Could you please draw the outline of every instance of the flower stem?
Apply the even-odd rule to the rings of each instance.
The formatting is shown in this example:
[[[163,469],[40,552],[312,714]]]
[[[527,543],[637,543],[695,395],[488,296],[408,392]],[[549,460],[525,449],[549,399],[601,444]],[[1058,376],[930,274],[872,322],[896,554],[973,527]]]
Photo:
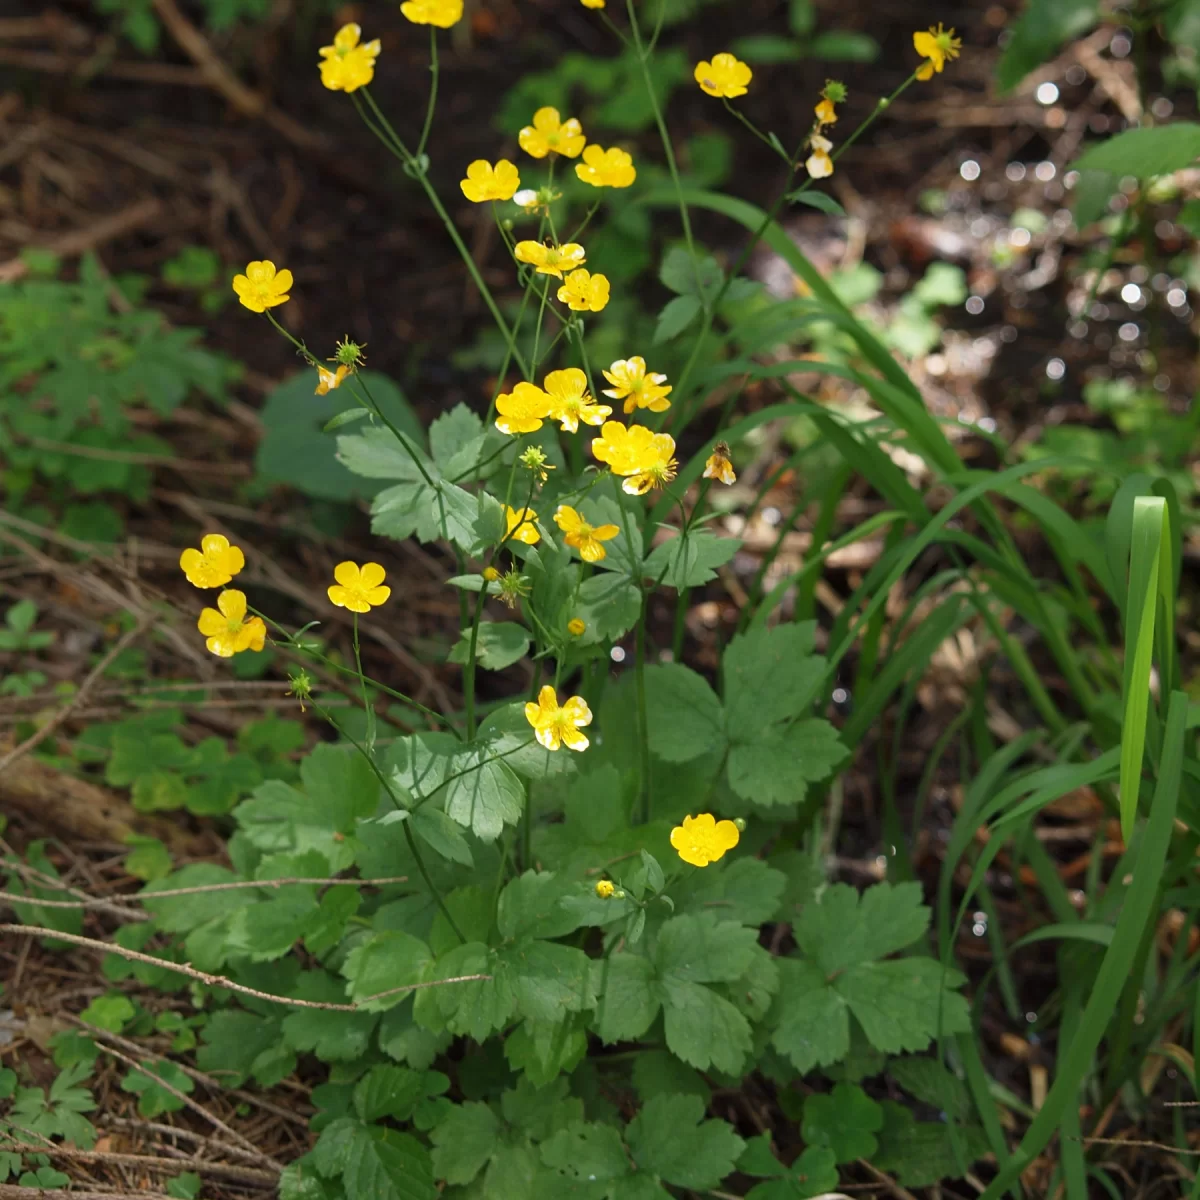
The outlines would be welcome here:
[[[730,103],[729,98],[721,97],[726,108],[745,128],[777,154],[790,166],[791,161],[780,147],[765,134],[760,131],[749,119]]]
[[[353,612],[352,637],[356,670],[361,684],[362,701],[366,720],[366,746],[368,753],[373,753],[376,737],[376,727],[374,707],[369,699],[366,681],[362,669],[359,633],[359,613]]]
[[[424,153],[431,130],[438,92],[439,69],[436,32],[436,26],[430,25],[430,61],[431,83],[426,115],[415,157],[420,160]]]

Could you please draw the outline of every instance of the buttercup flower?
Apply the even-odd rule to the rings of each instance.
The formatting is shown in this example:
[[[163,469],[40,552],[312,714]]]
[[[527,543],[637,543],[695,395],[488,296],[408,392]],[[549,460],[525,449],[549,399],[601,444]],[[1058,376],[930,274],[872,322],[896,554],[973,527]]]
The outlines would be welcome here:
[[[695,66],[694,77],[704,92],[715,97],[734,98],[745,94],[752,77],[752,72],[749,66],[729,53],[719,53],[710,61],[701,61]]]
[[[578,178],[583,182],[595,187],[626,188],[636,180],[636,169],[628,152],[615,147],[605,150],[593,143],[583,151],[583,162],[576,164],[575,170]]]
[[[607,305],[610,293],[610,284],[606,276],[598,273],[593,275],[586,269],[577,269],[567,275],[563,286],[558,289],[557,297],[560,302],[566,303],[571,310],[599,312]]]
[[[335,584],[328,587],[327,594],[333,604],[357,613],[365,613],[387,601],[391,593],[390,587],[382,586],[386,576],[384,568],[379,563],[369,562],[360,566],[350,561],[343,561],[334,568]]]
[[[606,0],[580,0],[584,7],[591,9],[603,9],[605,6]]]
[[[673,828],[670,837],[671,844],[684,862],[699,867],[705,867],[723,857],[726,852],[738,845],[739,831],[734,822],[729,820],[716,821],[712,814],[702,813],[694,818],[689,815],[684,818],[682,825]]]
[[[530,240],[525,240],[517,243],[514,249],[515,258],[519,261],[535,267],[535,272],[562,278],[564,270],[569,271],[582,266],[586,260],[586,253],[581,245],[574,243],[550,246]]]
[[[809,139],[812,153],[805,163],[808,174],[815,179],[826,178],[833,173],[834,165],[828,151],[832,150],[832,142],[828,139],[819,134],[815,134]]]
[[[468,200],[476,203],[512,199],[520,183],[518,171],[514,164],[505,159],[498,160],[494,167],[485,160],[479,159],[469,164],[466,171],[466,178],[460,181],[461,190]]]
[[[675,442],[669,434],[656,434],[646,427],[635,425],[627,428],[619,422],[609,421],[602,426],[600,438],[594,439],[591,446],[594,457],[607,464],[615,475],[624,476],[622,487],[625,492],[632,495],[640,495],[654,487],[661,487],[675,477],[677,463],[674,458]]]
[[[527,545],[535,545],[540,539],[540,533],[536,527],[537,515],[531,508],[524,508],[517,510],[505,505],[506,525],[506,540],[518,541]]]
[[[289,298],[288,294],[293,284],[293,277],[290,270],[277,271],[274,263],[268,260],[249,262],[245,274],[236,274],[231,284],[242,305],[254,312],[261,313],[272,307],[285,303]]]
[[[662,387],[668,377],[659,373],[647,372],[644,359],[640,356],[634,356],[627,360],[616,360],[603,373],[606,380],[614,386],[610,389],[605,389],[603,394],[614,399],[624,399],[624,413],[631,413],[637,408],[647,408],[654,412],[665,411],[671,404],[666,398],[672,390],[671,386]]]
[[[544,389],[550,400],[549,417],[560,422],[561,431],[577,432],[580,421],[595,426],[600,426],[612,411],[611,407],[594,403],[587,389],[587,380],[583,371],[578,368],[567,368],[549,373],[544,380]]]
[[[381,49],[381,42],[377,38],[368,43],[360,44],[361,28],[358,24],[351,23],[342,26],[336,34],[332,45],[322,47],[318,50],[322,60],[319,64],[322,84],[329,90],[352,92],[372,81],[375,67],[375,60]]]
[[[946,61],[952,61],[960,55],[962,41],[956,37],[954,28],[946,30],[940,21],[937,26],[913,34],[914,48],[919,55],[928,60],[917,69],[916,76],[919,80],[928,81],[935,72],[942,73]]]
[[[560,709],[555,690],[550,684],[540,690],[537,703],[527,702],[525,706],[526,719],[535,731],[537,741],[548,750],[557,751],[563,743],[571,750],[582,751],[588,747],[589,739],[578,730],[591,723],[593,715],[585,701],[579,696],[570,697]]]
[[[440,28],[449,28],[461,19],[463,12],[463,0],[409,0],[401,5],[401,12],[412,23],[433,25]]]
[[[496,428],[503,433],[513,435],[534,432],[541,428],[543,420],[550,414],[551,398],[534,384],[522,381],[515,386],[512,393],[498,395],[495,405],[499,414],[495,422]]]
[[[207,534],[202,537],[200,550],[188,548],[181,553],[179,563],[189,583],[198,588],[210,588],[223,586],[244,568],[245,562],[242,550],[231,544],[225,536],[218,534]]]
[[[262,619],[256,616],[246,619],[247,604],[245,594],[239,590],[229,589],[219,593],[216,609],[205,607],[198,618],[197,628],[206,638],[206,649],[219,657],[229,657],[246,650],[262,651],[264,645],[266,629]]]
[[[596,882],[595,887],[595,892],[596,896],[602,899],[607,899],[612,897],[615,891],[615,886],[611,881],[602,879]],[[585,4],[588,0],[584,0]]]
[[[325,395],[331,390],[337,389],[349,373],[349,367],[339,364],[334,372],[320,365],[317,365],[318,383],[314,394]]]
[[[518,137],[520,147],[533,157],[540,159],[551,153],[557,153],[569,158],[576,158],[584,148],[586,141],[579,121],[575,117],[562,122],[557,109],[547,106],[539,109],[534,113],[532,125],[521,128]]]
[[[585,520],[578,511],[568,505],[560,505],[554,514],[554,521],[564,533],[567,545],[579,550],[582,559],[592,564],[606,558],[606,550],[601,543],[616,537],[620,532],[619,526],[612,524],[593,526]]]
[[[837,122],[838,118],[833,102],[826,98],[822,98],[815,108],[815,113],[818,126],[823,126],[833,124]]]
[[[703,477],[717,480],[726,485],[733,485],[736,481],[736,476],[729,457],[729,446],[724,442],[718,442],[713,449],[713,453],[706,461]]]
[[[586,624],[581,618],[572,618],[568,623],[567,628],[570,635],[574,637],[582,636],[586,629]]]

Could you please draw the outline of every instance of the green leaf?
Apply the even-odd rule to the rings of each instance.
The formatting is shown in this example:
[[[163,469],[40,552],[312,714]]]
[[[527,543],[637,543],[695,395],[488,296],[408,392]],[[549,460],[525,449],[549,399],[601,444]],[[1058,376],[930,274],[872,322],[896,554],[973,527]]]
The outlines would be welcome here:
[[[701,585],[716,577],[716,568],[730,561],[742,544],[740,540],[732,537],[717,537],[708,530],[702,528],[691,532],[686,536],[675,537],[658,545],[645,560],[643,574],[678,590]]]
[[[434,461],[444,477],[450,479],[473,477],[472,467],[480,458],[486,436],[482,419],[465,404],[460,403],[448,412],[443,413],[431,423],[429,431],[430,450]]]
[[[911,1112],[900,1104],[884,1100],[882,1104],[883,1124],[878,1137],[878,1148],[870,1161],[879,1169],[895,1175],[899,1183],[908,1188],[933,1186],[945,1178],[957,1178],[977,1160],[989,1152],[990,1147],[983,1129],[977,1125],[950,1126],[941,1122],[917,1122]]]
[[[634,1060],[632,1074],[633,1085],[642,1101],[647,1102],[653,1097],[665,1094],[694,1095],[700,1097],[706,1109],[711,1099],[711,1090],[698,1071],[684,1063],[675,1055],[662,1050],[647,1049],[639,1052]]]
[[[512,977],[512,989],[515,995],[517,1013],[534,1021],[553,1022],[562,1020],[567,1012],[577,1012],[594,1007],[596,1002],[591,959],[580,949],[558,943],[543,941],[527,941],[505,951],[501,959]]]
[[[659,1010],[660,1002],[654,983],[654,970],[649,960],[639,955],[616,953],[606,959],[602,968],[596,1028],[601,1040],[607,1043],[638,1038],[648,1030]]]
[[[511,879],[500,894],[496,915],[497,926],[505,939],[562,937],[578,928],[578,920],[563,904],[569,885],[553,873],[530,870]]]
[[[878,1143],[874,1135],[883,1127],[883,1110],[857,1084],[837,1083],[830,1094],[809,1094],[804,1104],[802,1133],[805,1141],[811,1146],[829,1146],[839,1164],[860,1159],[873,1159]]]
[[[135,1006],[126,996],[120,993],[110,992],[96,998],[79,1014],[82,1020],[112,1033],[118,1033],[136,1014]]]
[[[474,861],[470,847],[462,834],[460,825],[446,813],[431,804],[423,804],[410,812],[409,817],[413,833],[428,845],[440,856],[468,867],[473,867]]]
[[[476,644],[476,660],[487,670],[502,670],[523,658],[529,650],[531,641],[529,633],[522,625],[512,622],[498,622],[482,621],[479,627]],[[464,629],[458,641],[450,652],[449,661],[462,664],[467,663],[470,647],[470,629]]]
[[[798,804],[804,800],[808,783],[825,779],[847,754],[835,728],[826,720],[815,718],[797,722],[781,730],[766,730],[754,742],[733,744],[728,757],[728,774],[730,785],[739,796],[764,806]]]
[[[929,928],[931,910],[922,903],[922,887],[917,882],[894,884],[883,882],[860,892],[846,884],[834,884],[824,890],[819,899],[806,905],[794,925],[795,938],[807,957],[814,958],[826,975],[833,975],[851,965],[886,956],[908,948],[920,939]]]
[[[444,789],[446,814],[460,825],[468,828],[483,841],[494,841],[502,831],[505,824],[515,825],[520,819],[524,810],[525,788],[508,759],[499,759],[493,746],[487,744],[459,752],[451,760],[451,777]]]
[[[123,840],[132,848],[125,859],[125,870],[134,877],[147,881],[161,878],[170,872],[172,860],[169,851],[163,842],[157,838],[131,833]]]
[[[407,1134],[380,1126],[368,1126],[351,1118],[342,1118],[327,1126],[313,1151],[313,1160],[319,1171],[328,1178],[340,1178],[349,1197],[369,1197],[373,1200],[437,1200],[438,1192],[434,1184],[430,1155],[416,1139]]]
[[[841,1060],[850,1050],[850,1033],[848,1008],[842,996],[827,984],[824,973],[813,963],[794,959],[782,959],[779,963],[781,978],[779,1004],[782,1014],[772,1038],[772,1045],[787,1057],[799,1072],[806,1074],[818,1066],[829,1066]]]
[[[771,34],[745,36],[735,39],[730,48],[730,52],[740,59],[749,63],[765,65],[800,61],[804,55],[802,46],[794,39]]]
[[[734,922],[720,920],[712,913],[676,917],[664,922],[656,946],[656,963],[661,977],[701,983],[737,980],[748,969],[757,941],[757,931]]]
[[[814,38],[808,48],[811,57],[830,61],[873,62],[878,57],[880,48],[879,43],[868,35],[849,30],[828,30]]]
[[[1191,165],[1200,154],[1200,124],[1181,121],[1166,125],[1129,129],[1089,148],[1072,165],[1074,169],[1108,171],[1120,176],[1133,176],[1140,180],[1181,170]]]
[[[585,631],[577,640],[576,645],[591,645],[620,638],[635,625],[640,615],[642,601],[641,592],[630,579],[613,571],[602,571],[582,582],[574,602],[567,601],[561,624],[577,616],[585,622]]]
[[[381,485],[358,476],[336,459],[331,438],[322,431],[331,415],[361,407],[363,402],[355,393],[354,381],[348,381],[325,397],[314,397],[315,375],[309,371],[302,371],[274,390],[268,397],[260,415],[265,430],[257,448],[256,477],[268,483],[286,483],[315,498],[338,501],[373,497]],[[365,371],[358,377],[384,413],[419,446],[425,442],[422,424],[394,382],[378,372]]]
[[[694,295],[678,295],[673,298],[659,311],[652,344],[657,345],[675,338],[689,326],[701,312],[702,308],[700,299]]]
[[[350,1001],[363,1007],[363,1011],[380,1012],[393,1007],[409,996],[410,992],[393,990],[421,982],[432,957],[428,946],[418,938],[398,930],[381,930],[375,932],[366,940],[357,944],[347,956],[341,971],[348,979],[347,991]],[[368,998],[384,992],[392,992],[373,1001]]]
[[[541,1162],[574,1179],[592,1181],[604,1181],[622,1178],[630,1174],[630,1167],[620,1135],[612,1126],[588,1122],[574,1122],[565,1129],[559,1131],[540,1146]]]
[[[682,1188],[701,1189],[715,1188],[732,1172],[745,1144],[728,1123],[718,1120],[704,1120],[704,1103],[697,1096],[658,1096],[647,1102],[627,1128],[626,1137],[632,1156],[640,1169],[654,1173],[666,1182]]]
[[[169,1061],[154,1062],[143,1061],[140,1069],[131,1069],[121,1081],[121,1090],[138,1095],[138,1112],[143,1118],[152,1119],[164,1114],[181,1110],[186,1104],[163,1085],[167,1085],[179,1093],[190,1094],[195,1088],[194,1081],[175,1064]]]
[[[289,1047],[299,1052],[311,1052],[325,1062],[349,1062],[361,1058],[366,1051],[379,1019],[374,1012],[342,1012],[308,1009],[302,1009],[288,1014],[282,1021],[283,1039]],[[344,984],[335,977],[323,971],[313,971],[302,974],[298,985],[289,993],[301,999],[325,1002],[346,1003]]]
[[[158,891],[233,883],[238,877],[226,868],[211,863],[195,863],[184,867],[172,874],[151,882],[140,892],[140,897],[162,931],[170,933],[187,933],[205,922],[237,911],[246,904],[246,893],[235,889],[177,896],[155,897]]]
[[[294,1069],[295,1055],[280,1045],[282,1020],[277,1017],[266,1017],[236,1009],[226,1008],[213,1013],[201,1031],[202,1044],[197,1052],[197,1064],[201,1070],[217,1074],[225,1087],[240,1087],[252,1073],[257,1077],[259,1068],[268,1074],[285,1066],[284,1076]],[[276,1060],[272,1051],[283,1049],[283,1059]]]
[[[725,919],[756,927],[771,921],[778,912],[788,878],[782,871],[774,869],[761,859],[741,857],[732,859],[727,858],[675,884],[671,892],[680,913],[691,912],[717,911]]]
[[[475,529],[479,510],[476,498],[459,486],[442,480],[435,480],[432,486],[422,480],[397,484],[378,493],[373,502],[371,528],[374,533],[400,540],[415,536],[420,541],[427,543],[448,540],[466,551],[473,551],[479,540]]]
[[[657,757],[670,762],[684,762],[701,756],[724,741],[721,703],[705,679],[687,667],[677,664],[656,664],[645,668],[645,684],[648,710],[656,715],[649,728],[650,749]]]
[[[836,1189],[838,1182],[838,1174],[833,1152],[827,1147],[808,1147],[794,1162],[783,1177],[758,1184],[746,1196],[746,1200],[817,1200]]]
[[[372,1067],[354,1088],[354,1108],[362,1120],[369,1123],[388,1117],[401,1121],[408,1120],[417,1104],[426,1094],[425,1072],[397,1066],[383,1065]]]
[[[1053,56],[1061,45],[1083,33],[1097,22],[1099,14],[1098,0],[1029,0],[1024,13],[1012,28],[1011,35],[996,70],[997,83],[1001,91],[1010,91],[1029,73]]]
[[[322,427],[322,433],[330,433],[344,426],[355,422],[371,415],[369,409],[354,407],[333,415]]]
[[[710,256],[700,256],[695,259],[686,247],[676,246],[668,250],[663,259],[660,270],[660,279],[667,288],[679,295],[699,297],[714,294],[721,286],[724,276],[719,264]]]
[[[440,957],[426,972],[428,982],[478,974],[490,975],[489,979],[429,987],[418,993],[413,1010],[418,1020],[428,1028],[437,1029],[437,1025],[430,1023],[434,1013],[451,1033],[472,1037],[481,1043],[510,1020],[517,1004],[512,973],[502,969],[498,959],[483,943],[469,942],[455,947]]]
[[[728,733],[731,741],[755,741],[765,726],[808,713],[815,699],[826,669],[825,659],[813,653],[816,624],[808,622],[797,624],[784,624],[770,628],[758,627],[733,639],[722,656]]]
[[[807,206],[829,215],[844,216],[845,212],[844,208],[835,198],[824,192],[809,189],[791,193],[787,198],[793,202]]]
[[[526,1019],[506,1038],[504,1046],[505,1055],[512,1069],[524,1072],[526,1077],[537,1086],[545,1086],[564,1073],[570,1073],[582,1060],[588,1050],[587,1017],[582,1014],[570,1014],[563,1020],[546,1022]]]
[[[873,1045],[888,1054],[925,1049],[935,1037],[962,1032],[970,1028],[969,1010],[965,999],[951,990],[965,984],[965,977],[930,958],[908,957],[880,963],[865,963],[848,969],[833,985],[847,1002]]]
[[[737,1169],[742,1173],[760,1177],[776,1177],[784,1175],[787,1169],[775,1155],[770,1133],[764,1133],[747,1141],[745,1149],[737,1162]]]
[[[973,1110],[969,1092],[964,1082],[954,1075],[935,1057],[905,1057],[891,1060],[888,1064],[888,1073],[903,1089],[922,1102],[944,1112],[952,1119],[961,1120],[970,1116]]]
[[[469,1184],[487,1163],[498,1146],[501,1127],[499,1119],[488,1105],[469,1101],[455,1106],[444,1121],[429,1133],[433,1144],[432,1160],[435,1177],[451,1184]]]
[[[662,1000],[666,1041],[670,1050],[685,1062],[699,1069],[712,1067],[731,1075],[739,1074],[752,1047],[751,1028],[745,1016],[728,1000],[711,989],[698,984],[672,978],[662,982]]]

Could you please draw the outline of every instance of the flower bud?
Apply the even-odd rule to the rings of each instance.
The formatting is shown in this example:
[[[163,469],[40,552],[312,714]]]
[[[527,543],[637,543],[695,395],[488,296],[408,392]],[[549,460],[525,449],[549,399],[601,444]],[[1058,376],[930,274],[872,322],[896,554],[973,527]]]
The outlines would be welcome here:
[[[612,898],[616,890],[614,885],[610,880],[602,879],[595,884],[595,893],[598,898],[605,899]]]
[[[747,826],[747,821],[741,817],[733,818],[733,822],[739,833],[744,832]]]

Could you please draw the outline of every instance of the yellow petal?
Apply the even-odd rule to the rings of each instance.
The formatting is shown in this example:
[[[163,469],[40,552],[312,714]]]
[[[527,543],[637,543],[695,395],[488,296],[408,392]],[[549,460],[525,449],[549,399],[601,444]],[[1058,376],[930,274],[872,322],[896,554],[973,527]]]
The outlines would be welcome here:
[[[247,603],[245,593],[235,589],[227,589],[220,594],[217,601],[218,608],[230,620],[242,620],[247,612]]]
[[[353,588],[358,586],[360,581],[360,570],[357,564],[351,561],[345,561],[336,565],[334,571],[334,579],[345,588]]]
[[[361,567],[359,577],[361,586],[365,589],[375,588],[382,584],[386,576],[385,570],[380,564],[373,562],[368,562]]]

